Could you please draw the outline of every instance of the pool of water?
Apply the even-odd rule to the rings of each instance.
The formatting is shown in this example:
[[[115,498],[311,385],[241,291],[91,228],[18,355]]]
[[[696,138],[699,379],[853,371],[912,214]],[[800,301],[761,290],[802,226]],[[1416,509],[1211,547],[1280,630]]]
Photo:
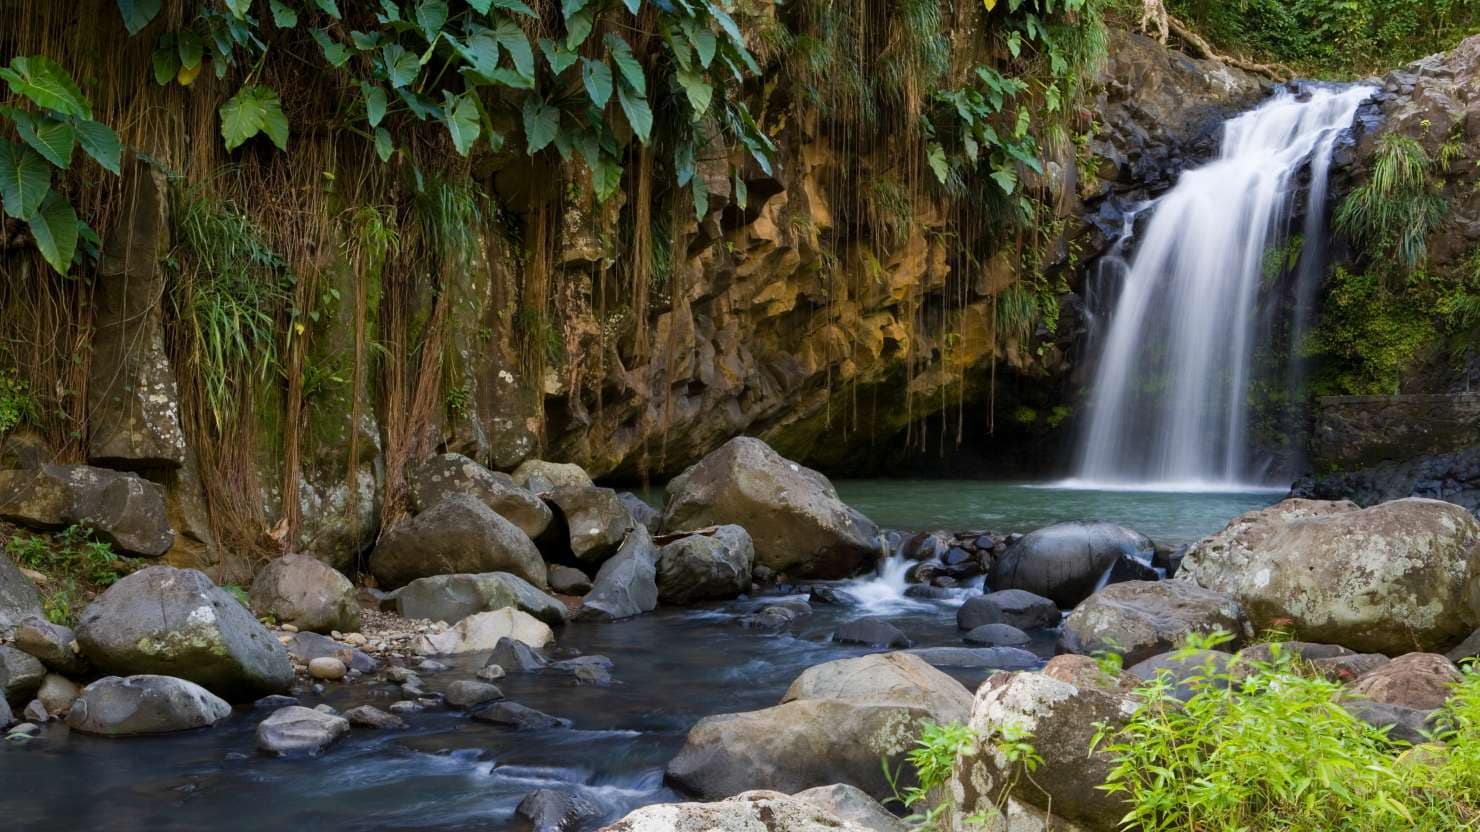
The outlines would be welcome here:
[[[704,716],[773,706],[793,679],[810,665],[872,651],[832,643],[831,634],[842,621],[869,615],[886,616],[919,646],[964,646],[953,616],[961,598],[928,601],[905,598],[902,564],[887,564],[882,575],[839,585],[858,601],[854,606],[818,606],[780,633],[740,627],[740,619],[773,599],[745,599],[688,610],[665,610],[619,623],[569,623],[558,632],[559,652],[606,655],[614,661],[611,687],[578,686],[573,678],[549,673],[513,674],[498,683],[508,698],[573,722],[569,728],[518,733],[473,721],[457,711],[433,710],[410,716],[407,730],[386,732],[357,729],[319,758],[279,760],[256,754],[253,729],[268,713],[239,707],[229,719],[207,730],[162,737],[111,740],[72,734],[55,722],[37,741],[0,743],[0,817],[7,832],[92,828],[164,832],[331,828],[345,832],[380,830],[517,830],[514,808],[534,788],[577,791],[601,809],[601,816],[582,828],[592,830],[643,804],[679,799],[663,782],[663,770],[693,723]],[[1184,542],[1216,529],[1242,511],[1274,501],[1279,495],[1158,494],[1084,491],[974,482],[853,482],[838,483],[843,497],[885,527],[1024,531],[1059,520],[1097,518],[1121,522],[1167,543]],[[384,707],[400,697],[392,685],[330,686],[324,696],[303,695],[305,706],[326,702],[342,709],[366,702]],[[484,657],[473,656],[423,680],[434,691],[475,674]],[[947,670],[973,690],[990,669]],[[1043,631],[1030,646],[1043,659],[1053,654],[1053,631]]]
[[[1058,522],[1073,520],[1103,520],[1134,528],[1159,543],[1178,546],[1217,531],[1240,513],[1274,504],[1287,493],[1285,489],[1226,492],[1205,491],[1167,492],[1086,488],[967,480],[900,481],[896,480],[843,480],[835,483],[842,499],[883,527],[914,530],[989,530],[1003,532],[1025,532]]]

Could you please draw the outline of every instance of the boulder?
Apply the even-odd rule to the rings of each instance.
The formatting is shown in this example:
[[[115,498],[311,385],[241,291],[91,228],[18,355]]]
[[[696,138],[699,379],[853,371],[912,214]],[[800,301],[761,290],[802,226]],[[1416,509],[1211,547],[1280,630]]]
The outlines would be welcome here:
[[[660,601],[667,604],[684,605],[701,601],[733,598],[750,590],[754,560],[754,549],[749,534],[739,526],[727,525],[670,542],[659,549],[656,576]]]
[[[161,487],[134,474],[87,466],[42,464],[36,468],[0,471],[0,518],[36,529],[53,530],[75,524],[86,526],[101,539],[123,552],[144,557],[159,557],[172,547],[176,536],[166,516],[164,491]]]
[[[325,681],[339,681],[344,679],[348,673],[348,668],[344,662],[337,658],[328,656],[323,656],[310,660],[307,667],[309,675],[315,679]]]
[[[1448,650],[1480,624],[1480,521],[1458,506],[1433,500],[1403,499],[1360,510],[1350,504],[1289,500],[1267,510],[1243,515],[1223,531],[1192,547],[1185,559],[1178,577],[1230,595],[1240,602],[1256,630],[1284,627],[1303,640],[1338,644],[1359,651],[1398,655],[1414,649]]]
[[[1348,696],[1338,702],[1348,713],[1375,728],[1387,729],[1389,737],[1416,745],[1427,742],[1433,733],[1436,712],[1432,710],[1417,709],[1375,702],[1362,697]]]
[[[600,807],[580,794],[552,789],[541,788],[531,792],[522,799],[515,811],[517,816],[527,821],[532,832],[570,832],[603,813]]]
[[[568,720],[552,716],[516,702],[500,701],[475,709],[470,715],[477,721],[518,730],[546,730],[569,727],[572,723]]]
[[[65,715],[80,695],[80,687],[65,677],[55,673],[48,673],[42,683],[36,694],[36,698],[51,716]]]
[[[1108,666],[1103,666],[1092,657],[1063,653],[1048,661],[1041,671],[1042,675],[1079,687],[1097,688],[1113,693],[1124,693],[1132,691],[1141,685],[1143,680],[1123,670],[1117,671]]]
[[[1039,673],[1001,673],[989,677],[976,693],[969,725],[978,739],[958,759],[945,789],[952,820],[959,822],[970,815],[1000,816],[999,807],[1009,795],[1025,804],[1038,807],[1095,832],[1116,832],[1127,809],[1122,797],[1099,790],[1115,763],[1103,752],[1088,752],[1101,723],[1113,729],[1124,724],[1135,708],[1132,698],[1097,687],[1079,687]],[[997,753],[993,742],[1008,727],[1032,737],[1031,743],[1042,761],[1030,778],[1023,775],[1018,766]]]
[[[1052,525],[1027,534],[1014,543],[995,561],[987,579],[988,585],[998,590],[1021,589],[1051,599],[1061,608],[1071,608],[1090,596],[1120,560],[1151,559],[1155,547],[1145,536],[1115,524],[1100,522],[1069,522]]]
[[[592,486],[562,486],[542,495],[556,511],[557,521],[541,542],[552,558],[559,558],[586,568],[596,568],[616,553],[632,529],[639,525],[632,517],[626,506],[612,489]]]
[[[23,620],[33,616],[41,616],[43,611],[39,594],[34,584],[4,552],[0,550],[0,638],[7,638]]]
[[[416,652],[423,655],[449,655],[493,650],[501,638],[512,638],[533,647],[542,647],[554,640],[553,633],[546,624],[519,610],[508,607],[494,611],[481,613],[467,617],[446,632],[423,637],[416,642]]]
[[[1029,642],[1030,638],[1023,630],[1007,624],[995,623],[982,625],[967,632],[963,637],[965,641],[971,644],[987,646],[1020,646]]]
[[[1062,652],[1090,655],[1103,652],[1120,654],[1127,666],[1179,647],[1191,633],[1205,634],[1221,629],[1240,639],[1246,635],[1247,624],[1241,606],[1231,596],[1182,581],[1133,581],[1105,587],[1077,606],[1062,624],[1057,647]]]
[[[1128,668],[1128,673],[1144,681],[1155,679],[1164,673],[1174,686],[1171,695],[1184,702],[1210,686],[1222,688],[1227,686],[1231,668],[1236,660],[1232,654],[1213,650],[1194,650],[1185,652],[1179,650],[1149,657]]]
[[[316,558],[297,554],[289,554],[275,559],[259,572],[252,584],[249,596],[249,606],[259,616],[269,616],[281,624],[290,624],[302,631],[325,633],[337,630],[347,632],[357,630],[360,625],[360,611],[354,586],[344,575]]]
[[[353,726],[375,729],[382,729],[391,730],[404,728],[406,724],[404,720],[393,714],[388,713],[370,705],[362,705],[348,710],[343,713],[344,718]]]
[[[547,564],[547,571],[548,584],[552,592],[564,595],[582,596],[588,593],[592,587],[592,581],[585,573],[578,569],[561,564]]]
[[[969,598],[957,611],[957,624],[960,629],[969,631],[988,624],[1005,624],[1025,630],[1057,627],[1063,615],[1055,601],[1020,589],[1007,589]]]
[[[536,493],[548,492],[561,487],[591,487],[593,483],[589,475],[579,465],[564,463],[556,463],[535,459],[529,459],[520,464],[511,475],[514,483]]]
[[[840,821],[853,824],[872,832],[908,832],[910,826],[895,816],[885,807],[858,788],[844,783],[804,790],[794,795],[794,799],[808,803],[822,810]]]
[[[1315,671],[1329,680],[1344,683],[1349,683],[1387,664],[1391,661],[1386,655],[1373,653],[1363,654],[1350,653],[1350,654],[1312,660],[1310,664]]]
[[[153,565],[118,580],[85,609],[76,632],[82,654],[100,671],[121,675],[152,674],[173,676],[195,682],[230,700],[248,701],[265,694],[287,691],[293,680],[292,666],[285,648],[240,602],[216,586],[202,572]]]
[[[538,588],[546,586],[545,564],[531,539],[522,531],[474,497],[467,495],[450,495],[420,514],[402,522],[384,534],[370,557],[370,571],[381,584],[388,587],[400,587],[419,578],[445,574],[507,572],[522,578]]]
[[[649,612],[656,608],[658,600],[658,589],[656,581],[656,565],[658,554],[646,529],[638,525],[628,536],[618,553],[601,566],[595,577],[591,591],[584,598],[580,616],[588,618],[621,619]]]
[[[509,476],[493,472],[461,454],[446,453],[433,456],[416,469],[410,478],[410,487],[413,510],[419,513],[429,509],[448,496],[465,495],[473,497],[520,529],[531,539],[538,538],[551,524],[553,515],[549,507],[529,490],[517,485]]]
[[[543,653],[520,640],[506,637],[498,640],[494,647],[485,667],[498,667],[505,673],[529,672],[546,668],[550,663]]]
[[[469,680],[458,680],[451,683],[444,693],[444,700],[448,706],[460,709],[473,708],[486,703],[503,699],[503,694],[499,688],[489,683]]]
[[[916,648],[909,652],[937,668],[976,669],[986,668],[1011,670],[1036,668],[1042,661],[1035,653],[1015,647],[998,646],[982,648],[947,647]]]
[[[300,706],[288,706],[275,712],[259,724],[256,730],[257,747],[264,752],[281,756],[300,755],[315,756],[350,730],[350,723],[344,717]]]
[[[72,705],[66,721],[71,729],[84,733],[108,736],[124,736],[167,733],[205,727],[226,718],[231,712],[231,705],[204,688],[187,680],[162,675],[139,675],[124,678],[113,676],[105,677],[86,686]]]
[[[662,513],[644,499],[630,492],[621,492],[617,495],[634,520],[639,524],[647,528],[650,533],[655,535],[660,532],[662,523]]]
[[[1425,653],[1411,653],[1399,657],[1359,677],[1351,686],[1351,691],[1379,704],[1399,706],[1417,710],[1428,710],[1442,707],[1457,684],[1463,680],[1463,675],[1445,656]]]
[[[401,615],[408,618],[455,623],[473,614],[510,607],[523,611],[550,625],[564,624],[567,613],[565,605],[519,577],[508,573],[494,573],[441,575],[418,579],[406,585],[396,595],[397,608]]]
[[[14,707],[19,708],[31,700],[47,675],[45,665],[35,657],[12,646],[0,645],[0,698],[4,698]]]
[[[85,674],[88,669],[88,663],[79,650],[75,632],[70,628],[53,623],[39,616],[30,616],[22,621],[15,633],[15,646],[38,659],[48,668],[59,673],[76,676]]]
[[[871,566],[881,554],[878,527],[842,502],[825,476],[784,458],[759,439],[739,437],[729,441],[669,482],[662,528],[670,532],[735,523],[751,532],[756,564],[792,578],[842,579]]]
[[[848,644],[886,648],[909,648],[913,642],[901,631],[891,623],[883,619],[870,617],[846,622],[839,625],[833,634],[833,640],[841,644]]]
[[[604,828],[601,832],[866,832],[882,828],[862,825],[840,816],[814,800],[788,796],[776,791],[755,790],[728,799],[709,803],[654,804],[637,809],[615,823]]]
[[[838,783],[850,783],[879,800],[893,794],[879,761],[888,759],[890,771],[897,770],[926,723],[958,720],[964,715],[965,691],[961,685],[913,656],[890,654],[840,660],[808,669],[793,683],[778,706],[751,712],[707,717],[692,727],[680,752],[667,766],[668,779],[688,792],[712,800],[759,787],[791,792]]]

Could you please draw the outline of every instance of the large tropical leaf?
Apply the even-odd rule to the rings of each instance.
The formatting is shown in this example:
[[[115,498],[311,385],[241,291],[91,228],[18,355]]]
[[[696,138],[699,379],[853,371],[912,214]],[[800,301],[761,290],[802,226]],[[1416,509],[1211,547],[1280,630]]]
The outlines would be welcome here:
[[[480,136],[482,124],[479,110],[472,92],[455,96],[444,90],[444,121],[459,155],[467,156],[473,144]]]
[[[78,243],[78,218],[69,202],[53,191],[49,192],[39,209],[27,220],[38,248],[46,260],[58,273],[65,274],[69,271]]]
[[[611,69],[605,62],[588,59],[582,59],[582,77],[583,83],[593,104],[598,108],[604,108],[610,99],[613,92],[613,78]]]
[[[286,150],[289,133],[289,126],[277,93],[267,86],[259,85],[243,88],[220,108],[221,132],[227,150],[234,150],[249,139],[264,132],[280,150]]]
[[[530,95],[525,100],[523,107],[523,124],[526,136],[527,153],[531,155],[545,148],[554,140],[559,129],[559,110],[536,95]]]
[[[516,72],[523,78],[534,79],[534,59],[533,50],[525,33],[514,22],[505,20],[494,29],[494,37],[502,48],[510,54]]]
[[[713,95],[713,87],[706,82],[701,74],[692,71],[680,70],[676,75],[676,79],[685,92],[693,113],[693,120],[698,121],[708,109]]]
[[[54,61],[44,56],[15,57],[8,68],[0,68],[0,77],[7,81],[12,92],[24,96],[39,107],[67,115],[91,118],[90,105],[67,71]]]
[[[161,9],[162,0],[117,0],[117,4],[129,35],[136,35],[156,17]]]
[[[407,51],[398,44],[390,44],[382,48],[382,55],[387,76],[393,87],[399,88],[408,86],[414,82],[420,72],[421,65],[416,55]]]
[[[39,208],[50,189],[52,168],[41,156],[28,147],[0,138],[0,198],[5,213],[17,219],[26,220]]]
[[[629,90],[628,85],[622,84],[617,87],[619,102],[630,126],[643,144],[647,144],[650,138],[653,122],[652,112],[646,99],[636,92]]]
[[[89,120],[79,120],[76,124],[77,137],[84,151],[104,168],[115,174],[121,173],[121,161],[122,145],[117,135],[112,129],[101,123]]]
[[[76,134],[72,125],[68,122],[55,119],[48,116],[33,117],[21,111],[13,111],[13,118],[16,129],[23,141],[57,168],[66,169],[70,167],[70,162],[76,143]]]
[[[646,80],[642,65],[637,59],[627,42],[615,34],[609,34],[603,39],[618,70],[637,94],[646,95]]]

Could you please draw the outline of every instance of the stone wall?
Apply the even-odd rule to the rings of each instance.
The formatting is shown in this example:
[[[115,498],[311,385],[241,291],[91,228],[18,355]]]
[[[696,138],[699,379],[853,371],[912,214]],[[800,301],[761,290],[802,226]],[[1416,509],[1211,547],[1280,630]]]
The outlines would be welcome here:
[[[1316,427],[1312,442],[1312,464],[1317,471],[1350,470],[1457,451],[1480,444],[1480,393],[1446,395],[1341,396],[1318,399]]]

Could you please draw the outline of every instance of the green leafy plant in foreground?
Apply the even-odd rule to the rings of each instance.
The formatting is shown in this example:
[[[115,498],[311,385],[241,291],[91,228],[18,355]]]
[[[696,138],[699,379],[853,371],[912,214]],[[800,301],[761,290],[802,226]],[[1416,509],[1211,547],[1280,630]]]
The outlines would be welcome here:
[[[96,592],[110,586],[139,565],[137,561],[120,556],[107,542],[96,539],[88,527],[74,524],[51,536],[20,534],[12,536],[4,545],[9,556],[22,566],[43,573],[47,590],[43,597],[43,612],[51,622],[66,625],[73,624],[80,609]]]

